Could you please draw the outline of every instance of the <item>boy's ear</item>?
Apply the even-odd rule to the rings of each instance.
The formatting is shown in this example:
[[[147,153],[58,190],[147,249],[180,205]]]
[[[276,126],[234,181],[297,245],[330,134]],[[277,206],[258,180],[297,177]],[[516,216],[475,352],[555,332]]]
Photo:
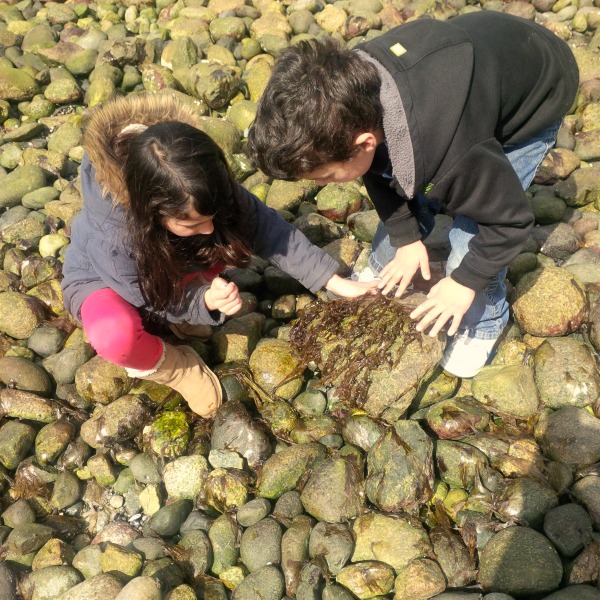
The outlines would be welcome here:
[[[354,146],[360,146],[364,151],[371,152],[375,150],[378,144],[377,136],[372,132],[364,132],[357,135],[354,141]]]

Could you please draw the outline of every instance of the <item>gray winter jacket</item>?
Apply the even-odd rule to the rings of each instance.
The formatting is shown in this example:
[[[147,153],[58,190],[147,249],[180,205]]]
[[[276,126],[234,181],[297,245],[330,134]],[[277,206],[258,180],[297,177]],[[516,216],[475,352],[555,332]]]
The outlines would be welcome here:
[[[70,313],[78,318],[83,301],[93,292],[105,288],[110,288],[132,305],[152,312],[151,307],[146,306],[139,286],[136,265],[126,246],[125,201],[116,202],[115,197],[127,199],[109,152],[103,153],[110,144],[111,132],[119,132],[128,122],[151,124],[152,114],[145,106],[141,114],[111,116],[105,108],[104,118],[111,120],[100,124],[104,137],[86,146],[89,155],[84,158],[81,170],[83,209],[73,222],[71,240],[64,262],[62,286],[65,306]],[[250,225],[254,253],[291,275],[312,292],[321,289],[340,267],[329,255],[314,245],[298,230],[240,186],[242,204],[249,213],[245,216]],[[225,319],[219,311],[208,311],[204,302],[204,295],[208,287],[190,287],[183,309],[170,311],[162,315],[168,322],[217,325]],[[159,106],[158,112],[164,120],[165,106]],[[184,120],[180,116],[167,113],[171,119]]]

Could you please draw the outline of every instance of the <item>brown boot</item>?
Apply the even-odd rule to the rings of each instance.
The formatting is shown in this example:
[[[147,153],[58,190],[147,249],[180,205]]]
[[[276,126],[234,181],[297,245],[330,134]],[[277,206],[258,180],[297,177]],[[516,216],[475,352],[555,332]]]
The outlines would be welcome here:
[[[220,383],[216,376],[206,365],[197,353],[189,345],[173,346],[163,342],[164,350],[163,355],[157,364],[152,370],[143,372],[127,369],[130,376],[152,381],[156,383],[169,386],[181,394],[188,404],[192,411],[205,418],[210,418],[214,416],[222,401],[222,391]]]

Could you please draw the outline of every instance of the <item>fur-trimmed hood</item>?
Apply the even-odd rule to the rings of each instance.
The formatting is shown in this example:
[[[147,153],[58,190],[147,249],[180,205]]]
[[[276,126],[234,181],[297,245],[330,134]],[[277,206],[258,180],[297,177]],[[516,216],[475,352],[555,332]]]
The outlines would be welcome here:
[[[96,179],[100,186],[104,195],[110,195],[115,204],[127,204],[129,200],[124,180],[123,161],[117,152],[118,138],[125,127],[136,124],[150,126],[163,121],[179,121],[200,129],[200,115],[194,106],[193,100],[172,90],[162,92],[134,94],[112,100],[105,105],[92,110],[87,120],[84,137],[84,147],[96,172]]]

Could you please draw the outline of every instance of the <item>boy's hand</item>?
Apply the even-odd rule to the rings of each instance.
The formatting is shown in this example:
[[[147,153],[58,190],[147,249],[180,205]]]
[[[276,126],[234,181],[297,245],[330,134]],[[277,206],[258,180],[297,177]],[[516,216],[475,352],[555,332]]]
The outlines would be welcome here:
[[[379,282],[378,287],[384,295],[390,293],[397,284],[398,287],[395,293],[395,297],[400,297],[404,292],[410,283],[417,270],[420,268],[422,276],[426,280],[430,280],[430,273],[427,250],[424,244],[419,240],[414,243],[398,248],[394,259],[384,267],[380,274],[381,281]]]
[[[418,306],[409,316],[414,319],[422,317],[416,327],[417,331],[423,331],[433,323],[435,323],[429,332],[429,336],[435,337],[447,322],[452,318],[452,323],[447,334],[451,336],[456,333],[464,315],[471,305],[475,296],[475,291],[455,281],[450,277],[446,277],[431,288],[427,296],[427,300]]]
[[[337,275],[333,275],[325,286],[326,289],[334,294],[334,295],[347,298],[355,298],[363,295],[371,290],[375,290],[379,281],[375,280],[371,282],[359,282],[341,278]]]
[[[208,310],[218,310],[224,314],[229,316],[234,314],[239,311],[242,306],[242,301],[239,294],[239,290],[233,282],[228,282],[221,278],[217,277],[212,280],[210,288],[206,292],[204,298],[205,304]]]

